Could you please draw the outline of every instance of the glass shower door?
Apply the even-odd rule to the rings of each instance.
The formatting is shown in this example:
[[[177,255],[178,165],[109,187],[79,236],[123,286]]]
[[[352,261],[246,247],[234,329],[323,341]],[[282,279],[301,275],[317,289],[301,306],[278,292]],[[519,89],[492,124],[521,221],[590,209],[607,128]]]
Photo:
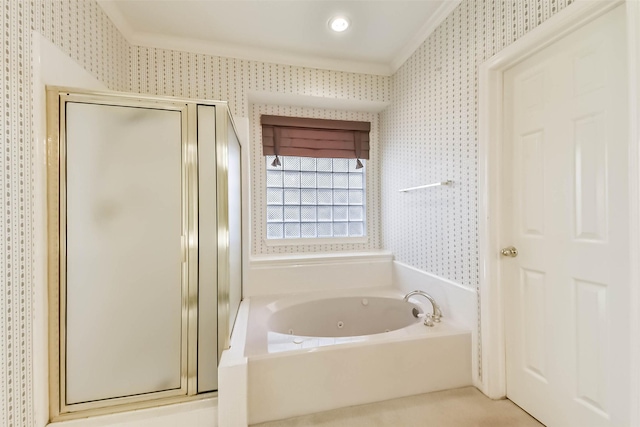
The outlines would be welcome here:
[[[197,101],[119,93],[93,93],[51,87],[48,91],[48,185],[50,357],[50,411],[52,421],[146,407],[188,400],[198,394],[218,391],[217,367],[220,354],[226,347],[241,297],[242,273],[240,147],[226,102]]]
[[[63,405],[72,411],[94,407],[93,402],[116,399],[120,402],[140,399],[144,395],[165,396],[187,395],[187,334],[186,297],[188,285],[184,236],[188,235],[185,207],[185,139],[186,106],[143,108],[137,106],[84,102],[66,102],[64,111],[65,129],[61,169],[64,187],[61,221],[65,232],[63,298],[65,315],[60,324],[64,344],[61,348]]]
[[[234,125],[226,105],[210,106],[198,105],[199,220],[199,300],[198,393],[217,389],[217,362],[222,351],[228,347],[231,332],[242,296],[242,272],[241,147]],[[209,310],[213,306],[217,307],[216,311]]]
[[[232,331],[242,298],[242,211],[241,207],[242,189],[241,146],[230,116],[227,117],[228,171],[228,204],[229,256],[229,331]]]

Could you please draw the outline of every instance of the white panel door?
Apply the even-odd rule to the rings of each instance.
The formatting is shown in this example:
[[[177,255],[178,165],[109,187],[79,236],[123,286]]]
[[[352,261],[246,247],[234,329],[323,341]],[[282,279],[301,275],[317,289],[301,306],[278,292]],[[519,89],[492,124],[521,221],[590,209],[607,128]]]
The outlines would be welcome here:
[[[517,258],[502,257],[502,274],[505,293],[507,384],[508,397],[549,427],[628,426],[629,366],[628,317],[629,280],[628,201],[628,155],[624,8],[621,6],[558,41],[507,71],[504,79],[505,107],[503,190],[505,201],[504,246],[514,245],[519,251]]]

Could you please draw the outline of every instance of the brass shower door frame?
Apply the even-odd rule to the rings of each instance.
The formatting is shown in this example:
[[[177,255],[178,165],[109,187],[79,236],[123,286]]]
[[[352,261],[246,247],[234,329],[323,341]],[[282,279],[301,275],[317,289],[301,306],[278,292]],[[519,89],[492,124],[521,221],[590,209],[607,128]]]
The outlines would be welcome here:
[[[228,206],[226,185],[228,172],[224,161],[228,158],[227,119],[230,115],[226,102],[151,96],[116,92],[98,92],[58,87],[47,87],[47,189],[49,332],[49,383],[50,420],[57,421],[138,409],[215,396],[217,392],[197,394],[198,282],[198,158],[197,105],[216,106],[217,217],[218,283],[218,361],[222,350],[229,346],[229,319],[221,314],[229,312],[229,270],[227,266],[229,254],[228,219]],[[180,388],[82,403],[69,404],[65,403],[66,389],[66,213],[66,126],[65,105],[69,102],[115,106],[147,108],[181,112],[181,170],[182,218],[181,327],[181,361]]]
[[[219,284],[222,283],[226,286],[218,286],[218,360],[220,360],[222,351],[229,347],[230,335],[229,315],[230,311],[230,294],[229,287],[230,283],[229,254],[230,241],[229,232],[228,175],[229,143],[227,135],[228,130],[227,123],[228,112],[220,108],[216,108],[216,180],[217,198],[226,202],[223,210],[218,204],[217,221],[217,242],[218,268],[217,275]]]

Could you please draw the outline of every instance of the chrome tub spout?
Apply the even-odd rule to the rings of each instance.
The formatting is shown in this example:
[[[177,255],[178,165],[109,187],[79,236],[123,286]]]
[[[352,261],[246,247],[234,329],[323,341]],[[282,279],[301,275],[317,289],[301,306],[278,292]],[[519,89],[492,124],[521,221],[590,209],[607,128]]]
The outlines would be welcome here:
[[[410,297],[418,295],[425,297],[432,305],[433,314],[429,315],[424,315],[425,319],[425,325],[429,326],[433,326],[431,321],[436,322],[440,322],[442,315],[441,309],[434,299],[434,298],[425,292],[419,290],[415,290],[410,292],[404,297],[404,301],[408,301]],[[414,316],[419,317],[424,317],[422,316],[418,316],[418,312],[414,312]]]

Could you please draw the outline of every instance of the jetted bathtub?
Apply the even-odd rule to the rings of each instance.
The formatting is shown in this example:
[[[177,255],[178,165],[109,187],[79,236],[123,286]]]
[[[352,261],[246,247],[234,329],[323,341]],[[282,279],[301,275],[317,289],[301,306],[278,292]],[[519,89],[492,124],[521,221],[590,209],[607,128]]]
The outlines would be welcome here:
[[[432,327],[424,326],[423,319],[414,317],[412,310],[416,307],[419,312],[431,313],[431,303],[413,298],[408,302],[403,301],[403,295],[396,289],[377,288],[307,294],[283,297],[255,297],[242,302],[250,304],[246,334],[245,355],[248,359],[248,420],[250,424],[417,394],[471,385],[471,333],[448,321],[446,311],[441,322]]]

